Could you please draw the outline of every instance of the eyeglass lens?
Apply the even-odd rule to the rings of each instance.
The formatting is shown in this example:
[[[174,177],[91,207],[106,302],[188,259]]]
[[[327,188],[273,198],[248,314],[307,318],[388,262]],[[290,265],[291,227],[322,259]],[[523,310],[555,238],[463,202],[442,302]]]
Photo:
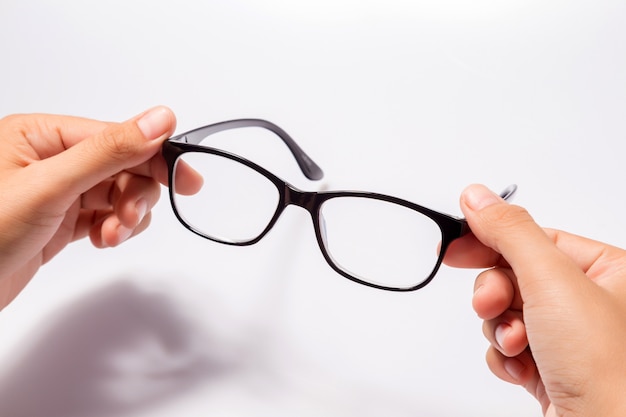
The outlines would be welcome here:
[[[321,207],[320,214],[321,231],[327,252],[337,266],[349,274],[361,280],[386,287],[409,288],[421,283],[429,277],[438,262],[438,246],[442,239],[440,228],[434,221],[420,213],[404,206],[390,202],[371,198],[355,197],[338,197],[327,200]]]
[[[203,184],[198,193],[191,195],[174,194],[175,207],[178,213],[190,227],[201,234],[214,239],[230,243],[241,243],[253,240],[265,230],[277,209],[280,195],[275,185],[264,176],[243,164],[221,156],[197,152],[188,152],[181,155],[176,163],[175,170],[179,169],[182,164],[186,164],[202,176]],[[173,183],[174,191],[177,183]]]

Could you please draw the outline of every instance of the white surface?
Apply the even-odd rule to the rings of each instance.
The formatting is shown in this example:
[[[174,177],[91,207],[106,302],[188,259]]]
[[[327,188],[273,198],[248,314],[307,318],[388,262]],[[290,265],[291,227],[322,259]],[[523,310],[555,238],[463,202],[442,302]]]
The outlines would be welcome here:
[[[168,104],[178,114],[180,131],[232,117],[269,118],[287,130],[326,171],[325,187],[384,191],[456,215],[458,195],[467,183],[482,182],[498,189],[513,181],[521,186],[516,202],[527,207],[539,222],[624,246],[623,144],[626,101],[626,7],[622,1],[345,1],[109,1],[105,2],[4,0],[0,5],[0,115],[21,112],[64,113],[120,121],[154,104]],[[457,271],[444,267],[432,284],[417,293],[393,294],[362,287],[340,277],[327,266],[317,249],[310,221],[302,210],[289,209],[271,234],[256,247],[225,248],[194,236],[178,224],[164,198],[155,209],[152,228],[120,249],[100,251],[78,242],[41,270],[28,289],[0,315],[0,415],[7,416],[398,416],[538,416],[541,410],[521,388],[506,385],[490,375],[482,358],[486,345],[470,303],[475,271]],[[311,189],[279,144],[241,150],[299,187]]]

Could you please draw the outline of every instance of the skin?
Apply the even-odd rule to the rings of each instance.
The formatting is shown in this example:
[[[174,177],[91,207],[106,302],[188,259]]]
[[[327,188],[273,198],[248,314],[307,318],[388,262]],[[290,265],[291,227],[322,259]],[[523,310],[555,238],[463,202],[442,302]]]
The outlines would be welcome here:
[[[525,387],[539,402],[545,416],[626,416],[626,311],[626,251],[615,247],[560,231],[540,228],[524,208],[508,204],[482,185],[472,185],[462,193],[460,204],[473,233],[455,242],[448,250],[444,262],[451,266],[466,268],[489,268],[477,276],[473,298],[473,308],[484,321],[483,332],[490,344],[486,357],[489,368],[499,379]]]
[[[27,284],[40,266],[47,262],[72,241],[88,237],[95,246],[101,248],[116,246],[145,229],[150,223],[150,211],[159,198],[160,184],[167,184],[167,167],[160,154],[161,143],[174,132],[176,121],[174,114],[167,107],[156,107],[122,123],[112,123],[67,116],[45,115],[12,115],[0,120],[0,187],[3,197],[0,207],[0,310],[9,304]],[[178,191],[186,194],[197,192],[203,181],[195,172],[188,169],[180,174],[186,187]]]

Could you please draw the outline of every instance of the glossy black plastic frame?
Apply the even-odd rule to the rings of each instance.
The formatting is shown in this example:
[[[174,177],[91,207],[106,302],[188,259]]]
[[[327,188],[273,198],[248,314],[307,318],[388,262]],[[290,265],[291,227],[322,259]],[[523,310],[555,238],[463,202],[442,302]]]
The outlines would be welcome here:
[[[323,176],[323,172],[319,167],[296,143],[283,129],[268,121],[259,119],[238,119],[205,126],[173,137],[163,143],[162,152],[168,167],[169,192],[171,205],[177,218],[187,229],[200,236],[213,241],[229,245],[244,246],[255,244],[271,230],[284,210],[290,205],[302,207],[310,213],[313,223],[317,242],[326,261],[335,271],[346,278],[367,286],[390,291],[412,291],[422,288],[432,280],[440,268],[445,253],[452,241],[470,232],[469,228],[465,219],[438,212],[408,201],[392,196],[370,192],[350,191],[310,192],[298,189],[252,161],[229,152],[198,144],[212,134],[231,129],[247,127],[258,127],[267,129],[279,136],[291,151],[304,175],[311,180],[320,180]],[[414,286],[408,287],[389,287],[366,281],[350,274],[335,263],[327,251],[321,229],[320,220],[320,210],[324,202],[337,197],[357,197],[374,199],[397,204],[415,211],[433,220],[439,227],[442,237],[438,259],[429,275]],[[176,209],[174,179],[176,160],[186,152],[198,152],[216,155],[238,162],[258,172],[274,184],[279,192],[279,200],[276,211],[265,229],[256,238],[243,242],[236,242],[217,239],[201,232],[186,222]],[[517,186],[511,185],[500,194],[502,198],[507,199],[515,193]]]

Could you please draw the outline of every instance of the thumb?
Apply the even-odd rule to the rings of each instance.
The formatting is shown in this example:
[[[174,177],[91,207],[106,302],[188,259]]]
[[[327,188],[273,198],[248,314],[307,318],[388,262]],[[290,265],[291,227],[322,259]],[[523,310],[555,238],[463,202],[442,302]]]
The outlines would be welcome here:
[[[44,160],[36,166],[44,175],[39,176],[47,183],[44,188],[40,182],[40,189],[48,189],[59,198],[59,190],[65,190],[61,195],[73,198],[106,179],[122,171],[142,164],[147,161],[159,151],[162,141],[172,134],[176,123],[174,114],[169,108],[160,106],[149,110],[125,122],[112,124],[94,135],[70,145],[68,149],[50,158]],[[53,196],[42,196],[45,200]]]
[[[522,296],[536,294],[543,299],[548,296],[558,294],[578,298],[585,295],[579,286],[589,286],[590,282],[577,264],[558,248],[553,241],[535,221],[524,208],[506,203],[502,198],[482,185],[471,185],[461,195],[461,208],[474,235],[486,246],[501,254],[516,274]]]

